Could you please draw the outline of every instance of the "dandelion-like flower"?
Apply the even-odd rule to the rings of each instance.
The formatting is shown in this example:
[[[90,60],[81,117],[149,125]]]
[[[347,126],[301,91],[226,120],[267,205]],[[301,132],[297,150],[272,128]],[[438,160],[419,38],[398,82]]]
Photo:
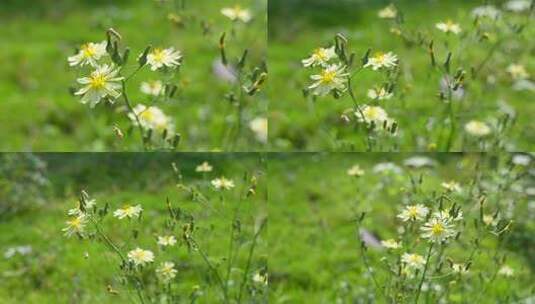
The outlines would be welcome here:
[[[461,192],[462,190],[461,186],[457,182],[453,181],[448,181],[450,182],[445,182],[441,183],[441,186],[446,190],[450,192]]]
[[[498,272],[498,274],[507,277],[512,277],[514,274],[514,270],[510,267],[507,265],[503,265]]]
[[[374,100],[385,100],[389,99],[393,96],[393,92],[389,92],[383,87],[380,88],[375,88],[368,90],[367,96],[371,99]]]
[[[253,131],[257,140],[262,143],[267,143],[268,139],[268,121],[266,118],[262,117],[258,117],[249,122],[249,128]]]
[[[242,8],[241,6],[237,5],[236,6],[229,8],[223,8],[221,11],[222,14],[227,17],[233,21],[241,21],[245,23],[249,22],[252,18],[252,14],[251,14],[250,10]]]
[[[129,113],[128,116],[134,125],[138,124],[137,118],[139,122],[144,129],[150,129],[162,133],[166,130],[170,136],[174,131],[174,124],[171,118],[170,118],[159,108],[155,106],[150,106],[148,107],[143,104],[139,104],[134,107],[133,112],[135,113]]]
[[[76,92],[75,95],[83,95],[80,103],[85,104],[89,103],[92,108],[101,101],[100,100],[108,96],[116,100],[121,94],[120,90],[121,86],[120,81],[124,79],[123,77],[118,77],[119,70],[112,65],[102,65],[92,72],[89,77],[85,77],[77,79],[77,82],[85,86]]]
[[[368,59],[368,61],[364,66],[365,68],[370,67],[374,70],[378,70],[382,68],[384,68],[388,69],[396,67],[398,62],[398,56],[391,52],[384,53],[382,52],[378,52]]]
[[[201,172],[205,173],[210,172],[214,169],[213,168],[207,161],[204,161],[204,162],[196,167],[195,171],[197,172]]]
[[[82,45],[79,51],[76,55],[68,57],[68,61],[70,66],[75,66],[79,65],[83,66],[88,64],[97,68],[98,62],[103,56],[107,55],[106,47],[108,42],[104,41],[100,43],[92,43],[92,42]]]
[[[405,253],[401,256],[401,260],[406,266],[409,270],[415,270],[420,269],[421,271],[425,265],[425,260],[423,256],[417,254]]]
[[[365,173],[366,172],[362,169],[361,169],[359,165],[354,165],[347,170],[347,174],[350,176],[359,177],[364,175]]]
[[[445,21],[447,22],[440,22],[436,24],[436,28],[443,32],[448,33],[458,34],[462,31],[460,25],[450,20]]]
[[[164,67],[170,68],[174,68],[180,66],[181,64],[182,55],[180,51],[176,50],[173,47],[165,49],[157,48],[151,51],[147,56],[147,63],[151,66],[151,70],[154,71]]]
[[[388,239],[386,240],[382,240],[381,243],[382,246],[389,249],[398,249],[402,247],[401,242],[399,242],[393,239]]]
[[[355,112],[356,117],[359,122],[363,122],[369,125],[382,126],[386,123],[390,126],[393,122],[389,117],[386,111],[382,107],[378,106],[362,105],[360,109]]]
[[[163,93],[163,89],[164,87],[161,81],[160,80],[156,80],[154,81],[150,81],[142,82],[140,88],[141,92],[148,95],[157,96],[161,95]]]
[[[309,58],[302,60],[302,63],[304,67],[326,66],[330,60],[331,60],[337,57],[335,50],[335,46],[328,48],[319,48],[315,50]]]
[[[423,205],[421,204],[418,204],[414,205],[406,206],[402,211],[397,217],[401,219],[401,220],[405,222],[410,221],[420,221],[424,219],[427,215],[429,213],[429,209]]]
[[[174,236],[170,235],[168,236],[158,236],[158,240],[157,243],[162,246],[174,246],[177,242],[176,238]]]
[[[450,221],[450,217],[441,212],[436,212],[438,213],[433,214],[432,218],[419,229],[422,231],[422,237],[427,239],[431,242],[436,243],[440,243],[455,235],[455,231],[453,226]]]
[[[506,70],[511,76],[514,80],[518,80],[525,79],[529,78],[529,75],[524,66],[520,64],[517,64],[513,63],[508,66]]]
[[[134,206],[128,205],[126,205],[122,208],[118,209],[114,211],[113,216],[119,219],[130,218],[138,218],[143,210],[141,206],[139,204]]]
[[[221,178],[217,178],[211,181],[212,186],[217,190],[229,190],[235,187],[235,185],[233,181],[224,177],[219,177]]]
[[[478,120],[473,120],[466,123],[465,127],[465,131],[471,135],[478,137],[482,137],[486,136],[490,134],[492,130],[491,129],[485,122],[477,121]]]
[[[81,214],[77,216],[72,218],[67,221],[66,222],[66,227],[61,230],[64,232],[65,236],[70,237],[74,234],[83,235],[87,223],[87,219],[85,215]]]
[[[335,90],[343,93],[346,89],[347,78],[349,74],[345,72],[345,66],[338,64],[333,64],[325,67],[320,73],[321,74],[313,75],[310,78],[316,82],[307,88],[313,90],[313,95],[323,96],[328,95],[331,91]]]
[[[392,3],[384,8],[378,11],[378,17],[385,19],[393,19],[397,17],[397,10],[396,8]]]
[[[67,213],[70,216],[77,216],[85,214],[86,211],[92,209],[96,204],[96,200],[94,199],[89,199],[85,201],[85,212],[81,210],[79,204],[78,205],[76,208],[69,209]]]
[[[142,266],[146,264],[150,263],[154,261],[154,256],[153,252],[148,250],[144,250],[140,248],[136,248],[136,249],[130,251],[127,255],[129,261],[134,263],[134,265],[138,266]]]
[[[164,262],[160,264],[160,266],[156,269],[156,273],[159,279],[160,278],[163,282],[168,282],[175,278],[178,271],[174,268],[175,264],[171,262]]]

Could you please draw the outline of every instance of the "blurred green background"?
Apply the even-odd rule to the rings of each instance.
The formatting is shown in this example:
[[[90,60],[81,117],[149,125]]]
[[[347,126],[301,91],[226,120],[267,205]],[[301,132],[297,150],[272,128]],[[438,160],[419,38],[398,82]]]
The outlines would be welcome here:
[[[228,60],[234,63],[246,48],[250,50],[247,69],[257,66],[266,58],[266,0],[205,0],[185,1],[185,10],[175,10],[175,0],[164,1],[144,0],[99,1],[65,0],[52,1],[42,0],[7,0],[0,3],[0,59],[0,93],[2,97],[0,104],[0,151],[107,151],[142,150],[136,132],[122,141],[115,136],[113,129],[114,123],[126,133],[131,124],[125,114],[115,112],[124,105],[122,100],[114,107],[102,104],[92,110],[79,103],[79,98],[70,95],[69,90],[77,78],[76,72],[68,67],[67,60],[81,44],[91,41],[98,42],[105,40],[105,31],[112,26],[123,36],[123,43],[131,48],[132,55],[126,69],[129,73],[138,66],[134,59],[150,44],[163,47],[173,46],[183,52],[184,60],[179,79],[179,95],[172,102],[157,104],[175,120],[176,131],[183,136],[178,150],[207,151],[227,148],[225,136],[229,128],[235,125],[236,109],[224,96],[236,87],[214,75],[213,64],[219,58],[218,41],[222,31],[230,32],[234,26],[236,37],[227,36]],[[150,98],[139,91],[139,82],[162,77],[157,73],[145,69],[130,82],[128,89],[133,103],[149,103]],[[220,9],[238,4],[251,10],[254,18],[249,24],[232,25],[231,21],[220,13]],[[261,94],[247,99],[244,115],[244,126],[257,117],[265,117],[267,102]],[[246,126],[234,149],[238,151],[262,151],[263,145]],[[183,24],[173,23],[168,19],[169,14],[176,14]]]
[[[330,96],[312,102],[303,97],[302,90],[312,83],[309,79],[311,72],[303,68],[301,60],[308,57],[315,48],[332,45],[335,33],[341,33],[349,39],[349,48],[355,52],[359,61],[369,48],[374,52],[381,51],[391,51],[399,56],[401,69],[400,79],[395,89],[395,98],[378,103],[399,123],[399,139],[383,140],[386,144],[377,151],[445,151],[445,135],[440,133],[441,126],[448,125],[444,120],[445,105],[438,97],[442,75],[431,71],[427,45],[430,39],[434,40],[437,62],[443,63],[447,55],[446,42],[453,51],[452,71],[462,68],[470,75],[470,68],[480,64],[493,46],[494,28],[489,29],[491,40],[475,41],[466,38],[461,46],[459,37],[445,34],[435,29],[435,24],[449,19],[459,23],[465,32],[473,31],[474,18],[471,14],[474,8],[488,3],[500,9],[505,1],[452,0],[446,1],[416,0],[381,1],[357,0],[270,0],[269,5],[269,44],[268,55],[271,72],[269,91],[270,95],[270,144],[272,150],[281,151],[301,150],[314,152],[323,150],[348,151],[366,151],[366,138],[364,129],[345,124],[340,117],[341,113],[353,105],[348,95],[338,101]],[[531,151],[534,147],[535,137],[531,131],[535,126],[531,118],[535,112],[533,89],[517,91],[512,89],[513,84],[505,69],[512,63],[521,63],[532,76],[535,66],[533,54],[535,47],[531,38],[535,32],[534,23],[529,21],[521,34],[505,40],[475,80],[467,76],[464,100],[455,102],[455,138],[450,151],[482,151],[478,144],[469,143],[463,129],[465,123],[473,119],[493,124],[506,113],[514,113],[515,123],[511,130],[499,136],[505,143],[506,151]],[[355,94],[360,104],[371,102],[366,96],[368,89],[381,84],[383,80],[376,71],[364,70],[356,75],[353,81]],[[403,15],[404,23],[399,27],[392,21],[378,18],[377,12],[393,2]],[[521,24],[529,20],[527,13],[515,14],[501,10],[509,24]],[[391,33],[391,27],[399,28],[417,42],[421,34],[426,44],[410,43]],[[496,150],[496,145],[490,144],[484,150]],[[501,23],[499,31],[504,31],[508,26]],[[462,46],[463,52],[456,52]]]

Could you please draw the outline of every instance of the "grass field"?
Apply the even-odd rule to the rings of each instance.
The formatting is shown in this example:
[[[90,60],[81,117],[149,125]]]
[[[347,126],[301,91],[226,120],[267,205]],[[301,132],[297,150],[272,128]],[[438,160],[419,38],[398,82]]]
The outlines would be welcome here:
[[[475,26],[472,10],[486,2],[500,9],[506,1],[392,1],[404,21],[378,18],[378,11],[388,5],[389,1],[298,1],[272,0],[269,4],[269,61],[271,73],[269,91],[272,100],[270,104],[270,143],[272,150],[335,151],[482,151],[493,150],[532,151],[535,139],[531,131],[535,126],[531,118],[535,110],[533,103],[533,89],[513,90],[514,82],[506,70],[513,62],[523,65],[531,80],[534,66],[532,37],[535,31],[532,20],[528,13],[517,13],[501,10],[501,18],[496,21],[481,17]],[[348,40],[347,49],[356,55],[353,69],[352,86],[358,105],[370,104],[382,107],[398,124],[397,136],[388,136],[379,131],[370,134],[372,144],[367,143],[367,128],[353,120],[349,123],[340,117],[354,106],[347,92],[338,100],[330,96],[312,98],[303,96],[303,90],[311,84],[310,75],[318,73],[320,69],[305,69],[301,62],[317,48],[333,46],[336,33],[342,33]],[[376,52],[392,52],[398,56],[400,66],[391,75],[366,68],[359,71],[360,62],[369,48],[371,57]],[[450,102],[439,98],[441,80],[454,76],[460,69],[466,76],[462,82],[463,97]],[[482,121],[492,129],[491,134],[481,139],[467,134],[463,126],[472,120]],[[393,85],[393,97],[387,100],[371,101],[367,96],[368,89],[385,84]],[[463,30],[459,35],[442,33],[434,25],[447,20],[458,23]],[[501,131],[499,121],[507,114],[514,123]],[[432,68],[428,47],[432,40],[437,67]],[[443,69],[449,50],[452,54],[449,74]],[[523,25],[523,31],[513,34],[510,28],[514,25]],[[473,75],[472,69],[479,71]]]
[[[262,150],[264,145],[249,127],[250,122],[258,117],[266,117],[267,102],[261,93],[252,97],[244,96],[241,117],[243,127],[238,135],[228,134],[235,131],[238,117],[236,104],[225,97],[228,93],[241,91],[234,84],[223,80],[214,73],[213,65],[220,58],[218,46],[221,33],[227,32],[227,56],[230,64],[235,64],[245,49],[250,50],[245,70],[247,74],[264,60],[266,53],[266,0],[184,1],[185,8],[181,9],[181,1],[166,1],[162,6],[156,1],[54,1],[53,6],[47,1],[8,1],[0,3],[1,29],[0,56],[2,60],[0,71],[0,92],[3,97],[0,103],[0,150],[8,151],[142,151],[139,134],[128,132],[132,125],[124,111],[125,104],[121,98],[113,107],[102,103],[94,109],[80,103],[78,98],[68,92],[76,83],[77,73],[68,67],[67,57],[73,55],[75,49],[88,42],[106,41],[106,29],[113,28],[122,35],[121,45],[131,47],[130,61],[125,68],[128,74],[136,68],[135,58],[149,45],[165,48],[173,46],[184,55],[179,77],[172,81],[178,86],[178,92],[171,101],[155,103],[175,122],[175,130],[182,135],[178,150],[203,151],[232,149],[238,151]],[[142,81],[162,79],[163,75],[145,68],[128,82],[127,87],[133,106],[139,103],[150,104],[152,98],[141,93],[139,88]],[[252,11],[253,20],[246,24],[232,21],[220,13],[221,9],[237,4]],[[126,135],[123,140],[118,139],[114,131],[115,124]]]
[[[49,183],[45,205],[35,204],[13,215],[0,214],[0,251],[1,303],[139,303],[140,301],[131,285],[123,283],[118,256],[108,248],[100,236],[88,225],[85,239],[63,237],[62,231],[68,218],[66,211],[77,206],[78,191],[85,189],[96,201],[99,209],[109,204],[110,213],[102,221],[102,228],[124,254],[137,246],[155,253],[155,262],[140,273],[145,287],[143,292],[146,303],[221,303],[223,294],[214,274],[203,260],[200,251],[204,253],[223,278],[229,279],[228,295],[233,299],[237,297],[244,277],[246,278],[241,301],[245,303],[265,303],[264,285],[252,280],[253,276],[267,268],[267,242],[264,229],[260,232],[247,274],[244,274],[254,234],[267,214],[265,180],[265,166],[260,156],[255,154],[230,156],[202,154],[184,155],[116,154],[84,154],[67,157],[57,154],[43,154],[40,159],[48,164],[47,176]],[[168,289],[155,281],[154,268],[165,260],[174,262],[178,273],[166,298],[157,294]],[[118,220],[111,213],[126,204],[141,204],[143,211],[141,220]],[[234,189],[222,192],[214,191],[209,181],[222,175],[234,180],[236,185]],[[193,219],[195,227],[193,236],[200,250],[189,249],[182,237],[183,224],[191,223],[189,216]],[[177,245],[164,249],[156,244],[157,236],[167,234],[176,235]],[[179,209],[183,217],[174,228],[170,228],[167,201],[168,198],[175,211]],[[256,195],[244,197],[250,183],[249,179],[243,180],[245,174],[257,177]],[[24,255],[4,256],[12,247],[31,246],[31,253]],[[178,183],[197,189],[207,201],[198,200],[179,188]],[[206,160],[213,166],[213,173],[195,173],[195,166]],[[178,179],[170,166],[173,161],[180,169],[182,180]],[[233,231],[234,246],[229,256],[230,231]],[[107,167],[94,167],[94,163],[107,164]],[[10,202],[5,196],[2,202],[2,206]],[[2,177],[2,190],[6,182]]]

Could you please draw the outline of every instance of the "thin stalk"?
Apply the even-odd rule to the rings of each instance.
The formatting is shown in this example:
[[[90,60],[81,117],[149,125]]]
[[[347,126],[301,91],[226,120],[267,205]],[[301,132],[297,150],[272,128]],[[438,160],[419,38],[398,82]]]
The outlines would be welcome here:
[[[414,303],[417,304],[421,291],[422,286],[425,279],[426,273],[428,269],[430,259],[434,243],[431,243],[431,244],[428,251],[426,259],[426,263],[424,269],[421,280],[420,280],[416,296],[415,301]]]
[[[126,80],[122,80],[122,94],[125,101],[125,103],[130,113],[135,117],[140,135],[144,151],[148,150],[147,149],[146,144],[144,137],[143,127],[142,126],[140,120],[138,116],[135,112],[129,100],[128,96],[126,92]]]
[[[242,281],[240,285],[237,302],[238,304],[241,303],[242,293],[244,288],[247,281],[248,275],[252,262],[252,258],[257,242],[258,238],[260,234],[267,222],[267,221],[268,220],[264,219],[261,224],[258,230],[255,234],[253,240],[253,242],[250,248],[244,273]]]

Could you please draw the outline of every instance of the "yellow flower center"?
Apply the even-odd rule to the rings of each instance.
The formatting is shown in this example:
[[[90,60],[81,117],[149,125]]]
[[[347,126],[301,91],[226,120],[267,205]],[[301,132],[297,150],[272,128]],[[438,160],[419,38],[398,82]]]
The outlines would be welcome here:
[[[93,57],[96,53],[96,51],[94,47],[88,44],[82,46],[82,52],[84,57],[89,58]]]
[[[318,60],[323,61],[327,60],[327,56],[326,52],[322,49],[317,49],[314,53],[314,57]]]
[[[99,75],[101,74],[93,76],[90,79],[90,86],[94,89],[100,89],[104,87],[106,83],[106,79],[104,75]]]
[[[336,71],[324,71],[321,73],[321,77],[320,81],[325,84],[333,84],[336,77]]]
[[[139,116],[143,119],[149,121],[150,121],[154,120],[154,113],[152,111],[148,110],[144,110]]]
[[[69,225],[73,227],[74,228],[80,228],[81,226],[81,219],[79,218],[75,218],[70,221],[69,220]]]
[[[153,52],[153,57],[154,61],[159,62],[163,62],[164,58],[164,53],[162,49],[155,49]]]
[[[432,234],[435,235],[441,235],[445,230],[445,228],[443,224],[441,223],[434,223],[431,229]]]
[[[375,60],[376,60],[380,63],[384,63],[386,59],[386,54],[380,52],[375,55]]]
[[[373,120],[378,119],[380,116],[380,112],[378,108],[374,107],[369,107],[368,109],[367,107],[366,113],[365,113],[368,119]],[[409,213],[411,217],[415,217],[417,214],[418,213],[416,207],[410,207],[409,209]]]

